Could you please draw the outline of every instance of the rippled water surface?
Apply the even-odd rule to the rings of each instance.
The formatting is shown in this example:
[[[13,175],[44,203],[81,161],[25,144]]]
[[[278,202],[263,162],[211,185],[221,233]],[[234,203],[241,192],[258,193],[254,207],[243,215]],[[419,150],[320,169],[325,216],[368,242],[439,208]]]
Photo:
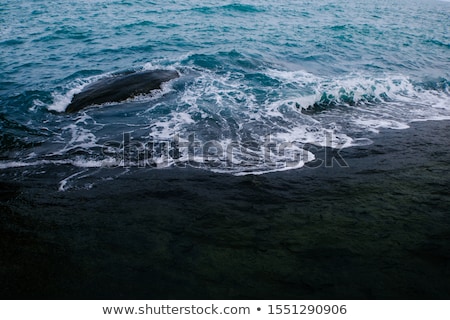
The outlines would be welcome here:
[[[311,1],[247,1],[243,2],[193,1],[187,3],[179,1],[22,1],[0,1],[0,168],[31,166],[44,163],[69,164],[80,167],[128,166],[154,166],[159,167],[191,165],[214,171],[238,174],[258,173],[299,168],[315,157],[304,149],[305,144],[324,145],[340,148],[370,143],[370,137],[382,128],[407,128],[411,120],[450,119],[450,32],[450,3],[441,1],[379,1],[355,0],[343,2],[329,0]],[[121,102],[89,108],[75,114],[64,114],[65,109],[74,95],[90,83],[118,72],[159,69],[176,69],[181,77],[164,85],[162,90]]]

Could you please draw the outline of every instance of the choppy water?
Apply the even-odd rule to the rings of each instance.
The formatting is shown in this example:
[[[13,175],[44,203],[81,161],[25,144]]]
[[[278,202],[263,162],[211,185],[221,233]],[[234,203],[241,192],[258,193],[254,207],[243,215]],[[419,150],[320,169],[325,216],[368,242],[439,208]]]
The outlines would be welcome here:
[[[0,168],[29,167],[44,163],[69,164],[79,167],[151,166],[160,167],[189,165],[216,171],[238,174],[257,173],[298,168],[315,157],[304,149],[305,143],[338,148],[370,143],[370,137],[381,128],[406,128],[413,120],[450,119],[450,2],[426,0],[371,1],[367,0],[271,1],[121,1],[88,0],[80,1],[2,1],[0,6]],[[72,97],[86,85],[116,72],[156,68],[176,69],[181,77],[166,84],[161,91],[122,102],[88,109],[76,114],[63,113]]]

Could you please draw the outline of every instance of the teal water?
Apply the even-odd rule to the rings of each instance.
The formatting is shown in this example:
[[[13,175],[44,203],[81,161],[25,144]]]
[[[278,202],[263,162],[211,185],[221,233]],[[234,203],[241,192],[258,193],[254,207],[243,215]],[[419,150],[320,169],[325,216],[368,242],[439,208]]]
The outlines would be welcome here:
[[[187,3],[179,1],[38,1],[0,1],[0,168],[31,167],[37,164],[70,164],[81,168],[121,166],[128,159],[131,166],[153,166],[160,167],[190,165],[209,170],[239,174],[258,173],[299,168],[315,156],[302,149],[305,144],[325,145],[340,148],[371,143],[370,138],[382,128],[406,129],[413,120],[450,119],[450,2],[417,0],[382,1],[354,0],[344,2],[331,0],[307,1],[191,1]],[[157,68],[176,69],[182,77],[169,83],[159,92],[110,105],[87,109],[77,114],[66,115],[64,111],[74,94],[90,83],[116,72]],[[176,158],[173,151],[174,141],[188,142],[190,138],[200,147],[187,148]],[[135,143],[137,155],[125,160],[125,137]]]

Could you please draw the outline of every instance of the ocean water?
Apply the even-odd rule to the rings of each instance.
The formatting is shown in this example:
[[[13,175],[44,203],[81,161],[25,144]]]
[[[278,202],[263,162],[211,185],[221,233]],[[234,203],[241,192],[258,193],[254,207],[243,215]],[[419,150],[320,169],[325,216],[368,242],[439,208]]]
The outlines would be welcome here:
[[[384,128],[405,129],[414,121],[450,119],[450,2],[423,0],[371,1],[367,0],[269,1],[125,1],[85,0],[75,1],[1,0],[0,6],[0,169],[16,168],[20,171],[40,170],[39,165],[68,165],[81,170],[61,177],[60,190],[66,190],[68,180],[83,176],[85,168],[138,167],[168,168],[186,166],[238,175],[297,169],[315,158],[306,145],[326,146],[338,149],[371,143],[371,138]],[[165,84],[161,90],[120,102],[87,108],[75,114],[65,114],[65,109],[74,95],[96,80],[130,70],[162,69],[178,70],[180,77]]]
[[[0,262],[0,297],[46,299],[444,299],[450,298],[449,121],[427,121],[450,119],[450,1],[425,0],[212,1],[82,0],[76,1],[0,0]],[[96,81],[120,73],[155,69],[176,70],[181,76],[164,84],[161,89],[123,101],[88,107],[76,113],[64,112],[74,95]]]

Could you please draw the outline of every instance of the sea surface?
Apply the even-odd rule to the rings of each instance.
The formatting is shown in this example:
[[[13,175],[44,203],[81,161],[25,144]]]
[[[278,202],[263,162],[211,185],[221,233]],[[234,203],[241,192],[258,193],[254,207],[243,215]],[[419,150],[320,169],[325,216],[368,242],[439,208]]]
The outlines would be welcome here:
[[[421,0],[375,1],[362,0],[340,1],[327,0],[311,1],[163,1],[33,1],[0,1],[0,169],[34,167],[44,164],[61,164],[84,168],[137,167],[191,167],[240,175],[297,169],[315,157],[304,145],[326,146],[338,149],[372,143],[370,138],[384,128],[405,129],[413,121],[450,119],[450,2]],[[73,96],[90,83],[117,73],[161,68],[178,70],[180,78],[170,81],[160,90],[119,102],[88,108],[76,114],[63,113]]]
[[[0,299],[450,299],[450,67],[450,1],[425,0],[207,1],[82,0],[76,1],[0,0]],[[92,106],[75,113],[64,112],[74,95],[98,80],[130,72],[157,69],[176,70],[180,76],[164,84],[161,89],[116,103]]]

